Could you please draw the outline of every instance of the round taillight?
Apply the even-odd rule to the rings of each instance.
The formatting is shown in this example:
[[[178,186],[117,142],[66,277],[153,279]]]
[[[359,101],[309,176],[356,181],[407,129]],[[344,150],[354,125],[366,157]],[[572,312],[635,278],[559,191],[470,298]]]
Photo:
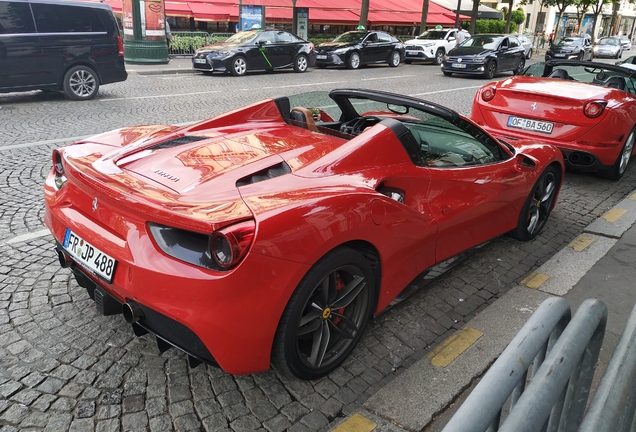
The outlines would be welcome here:
[[[210,252],[214,260],[221,268],[226,269],[233,267],[240,262],[247,252],[252,242],[255,231],[255,222],[252,220],[243,222],[222,229],[215,232],[212,236],[210,244]]]
[[[595,102],[590,102],[585,105],[584,110],[584,114],[589,118],[595,118],[600,116],[603,112],[606,105],[606,103],[605,102],[601,102],[593,101]]]
[[[483,89],[481,93],[482,100],[486,101],[484,102],[488,102],[490,101],[494,98],[496,91],[495,87],[488,87],[484,89]]]

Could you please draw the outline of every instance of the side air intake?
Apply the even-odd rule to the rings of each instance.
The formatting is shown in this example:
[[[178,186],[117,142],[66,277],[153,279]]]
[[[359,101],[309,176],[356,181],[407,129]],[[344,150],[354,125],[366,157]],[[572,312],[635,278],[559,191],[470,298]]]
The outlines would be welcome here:
[[[191,135],[182,136],[165,141],[151,147],[149,148],[153,150],[172,148],[185,144],[198,141],[207,139],[209,137],[201,136]]]
[[[287,163],[283,162],[277,164],[265,169],[247,176],[240,179],[236,182],[236,186],[239,187],[248,185],[256,183],[291,173],[291,169]]]

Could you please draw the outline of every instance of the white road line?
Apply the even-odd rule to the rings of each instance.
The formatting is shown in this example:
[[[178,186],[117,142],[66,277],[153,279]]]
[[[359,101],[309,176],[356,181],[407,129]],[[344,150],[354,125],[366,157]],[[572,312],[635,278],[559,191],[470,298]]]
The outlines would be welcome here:
[[[315,86],[327,84],[339,84],[349,82],[347,81],[334,81],[330,82],[309,83],[299,84],[290,85],[278,86],[274,86],[262,87],[262,89],[272,89],[285,88],[298,87]]]
[[[117,98],[99,99],[100,102],[118,101],[125,100],[132,100],[151,99],[158,98],[175,97],[195,95],[213,94],[217,93],[221,93],[221,91],[207,91],[203,92],[199,92],[183,93],[175,94],[155,95],[132,97]]]
[[[413,77],[417,75],[413,74],[411,75],[404,75],[392,76],[384,77],[368,78],[362,79],[359,81],[370,81],[388,79],[394,79],[398,78]]]
[[[50,231],[47,229],[43,229],[34,232],[17,236],[4,242],[6,244],[12,244],[26,241],[50,235]]]
[[[93,135],[84,135],[82,136],[78,136],[63,138],[47,140],[27,143],[18,144],[5,146],[0,146],[0,151],[29,147],[43,145],[54,144],[80,140],[88,137]]]
[[[421,93],[413,94],[409,96],[418,96],[434,94],[450,92],[455,91],[460,91],[465,90],[474,89],[482,87],[482,85],[477,85],[479,86],[472,86],[460,88],[455,88],[451,89],[434,91]]]

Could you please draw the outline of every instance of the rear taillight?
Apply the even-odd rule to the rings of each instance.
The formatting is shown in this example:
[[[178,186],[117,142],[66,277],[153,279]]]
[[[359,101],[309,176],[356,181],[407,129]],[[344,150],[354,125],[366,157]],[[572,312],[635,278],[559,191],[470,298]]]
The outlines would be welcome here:
[[[121,36],[118,36],[118,54],[121,58],[122,57],[124,56],[124,52],[123,41]]]
[[[66,183],[67,179],[64,172],[64,167],[62,162],[62,158],[61,154],[59,150],[54,150],[52,155],[53,161],[53,167],[56,187],[59,189]]]
[[[592,102],[588,102],[584,107],[584,113],[587,117],[591,118],[595,118],[600,116],[603,112],[607,102],[603,101],[594,101]]]
[[[212,236],[210,244],[210,252],[216,263],[222,268],[227,269],[233,267],[240,262],[247,252],[252,242],[255,231],[255,222],[251,220],[226,227],[215,232]]]
[[[496,90],[494,86],[490,86],[492,87],[487,87],[481,91],[481,96],[483,101],[487,102],[491,101],[494,97],[496,92]]]

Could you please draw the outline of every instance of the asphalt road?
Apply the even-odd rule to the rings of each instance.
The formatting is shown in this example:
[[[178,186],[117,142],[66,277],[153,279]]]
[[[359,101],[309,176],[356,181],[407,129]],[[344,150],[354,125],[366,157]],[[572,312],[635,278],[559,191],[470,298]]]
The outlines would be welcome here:
[[[124,126],[153,123],[188,124],[264,98],[345,87],[367,88],[403,93],[440,103],[468,116],[476,89],[487,81],[479,78],[443,77],[438,66],[406,64],[394,69],[383,65],[352,71],[340,69],[311,69],[302,75],[290,72],[258,73],[239,78],[219,75],[131,75],[126,82],[104,86],[94,101],[72,102],[55,93],[35,92],[0,96],[0,181],[3,185],[0,206],[0,309],[0,432],[38,430],[110,431],[123,430],[259,430],[282,431],[329,430],[339,418],[350,413],[390,381],[575,238],[590,223],[636,188],[636,169],[632,163],[621,181],[612,182],[587,174],[568,173],[557,206],[542,234],[532,242],[520,243],[506,236],[493,240],[457,266],[370,324],[360,343],[344,366],[324,379],[307,382],[282,377],[274,370],[256,375],[237,377],[204,365],[190,370],[184,355],[173,349],[161,355],[149,334],[138,339],[121,317],[100,317],[84,289],[78,287],[68,270],[59,268],[52,241],[43,224],[42,182],[51,165],[51,150],[80,138]],[[496,79],[506,79],[511,74],[503,74]]]

